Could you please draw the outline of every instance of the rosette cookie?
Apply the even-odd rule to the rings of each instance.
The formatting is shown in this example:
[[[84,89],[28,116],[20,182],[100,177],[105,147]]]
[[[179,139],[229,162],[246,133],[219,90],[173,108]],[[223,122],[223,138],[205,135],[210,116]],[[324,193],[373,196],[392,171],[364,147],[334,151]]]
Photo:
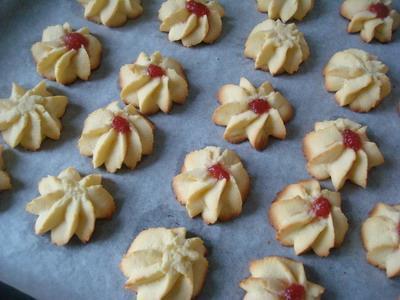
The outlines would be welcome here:
[[[268,71],[273,75],[279,74],[285,72],[292,74],[298,70],[301,63],[308,58],[310,53],[308,45],[303,35],[294,23],[289,24],[285,24],[278,20],[276,21],[268,19],[255,27],[250,34],[246,42],[244,53],[246,57],[254,59],[256,68]]]
[[[110,104],[106,107],[98,109],[90,114],[85,122],[82,134],[79,140],[78,146],[81,154],[88,156],[93,156],[93,166],[96,168],[104,164],[107,170],[112,173],[121,168],[123,164],[132,169],[136,167],[137,163],[141,160],[142,156],[151,154],[153,150],[154,130],[154,125],[146,118],[137,112],[133,105],[129,105],[121,109],[116,101]]]
[[[243,300],[263,300],[267,299],[276,300],[288,299],[292,300],[294,299],[319,300],[325,289],[321,286],[307,280],[303,264],[293,260],[282,257],[275,256],[271,256],[258,260],[252,261],[250,265],[250,270],[251,276],[240,283],[240,287],[246,291]]]
[[[206,253],[206,249],[201,239],[197,237],[186,239],[186,228],[151,228],[141,232],[134,240],[121,262],[120,267],[124,274],[128,279],[125,284],[126,288],[137,292],[137,300],[144,300],[150,299],[155,300],[171,299],[178,300],[189,300],[198,295],[203,286],[208,267],[208,262],[205,257]]]
[[[82,4],[84,8],[84,14],[85,18],[94,22],[103,24],[109,27],[116,27],[124,25],[128,19],[133,19],[138,17],[142,14],[143,10],[141,4],[141,0],[77,0]]]
[[[26,207],[27,211],[38,216],[35,226],[35,233],[41,235],[51,230],[51,238],[52,242],[59,246],[67,244],[75,233],[83,243],[88,242],[94,230],[96,218],[110,218],[115,209],[115,204],[113,198],[104,188],[101,183],[101,176],[97,174],[92,174],[82,178],[75,168],[67,168],[57,176],[49,176],[42,179],[39,184],[39,190],[40,196],[28,203]]]
[[[382,203],[378,203],[371,212],[369,218],[362,224],[362,238],[364,246],[367,251],[367,260],[373,265],[385,270],[388,277],[400,276],[400,205],[389,205]]]
[[[159,18],[161,22],[160,31],[164,32],[168,32],[168,39],[171,41],[181,41],[184,46],[189,47],[194,46],[202,42],[207,43],[212,43],[220,36],[222,29],[222,18],[224,15],[224,10],[217,0],[167,0],[162,5],[159,11]]]
[[[306,15],[312,8],[314,5],[314,0],[257,0],[257,7],[260,12],[268,12],[268,18],[276,20],[277,19],[281,19],[284,23],[291,19],[294,19],[299,21],[303,19]]]
[[[345,0],[341,7],[341,15],[350,20],[347,30],[351,33],[360,32],[361,39],[368,43],[371,42],[374,38],[383,43],[391,41],[393,32],[400,26],[400,14],[395,10],[391,8],[391,0]]]
[[[77,31],[73,31],[69,24],[65,23],[64,25],[49,26],[43,31],[42,40],[33,45],[31,50],[34,58],[37,64],[37,70],[40,75],[50,80],[54,80],[62,84],[69,84],[73,82],[78,78],[82,80],[88,80],[92,70],[96,69],[100,64],[101,58],[102,47],[99,41],[90,33],[88,28],[82,28]]]
[[[191,218],[201,214],[204,221],[208,224],[212,224],[220,220],[225,221],[233,218],[237,216],[241,213],[243,203],[246,199],[250,184],[249,176],[239,158],[233,151],[210,146],[203,149],[189,153],[186,157],[180,174],[174,177],[173,182],[173,189],[178,201],[185,206],[188,213]]]
[[[7,172],[4,170],[5,168],[2,153],[3,155],[3,148],[1,144],[0,147],[0,191],[5,190],[11,189],[11,181],[9,176]]]
[[[53,96],[47,89],[45,82],[43,81],[28,91],[14,83],[12,86],[12,93],[8,99],[0,99],[0,130],[2,133],[4,141],[13,148],[20,144],[23,147],[30,150],[35,150],[39,149],[43,140],[48,137],[54,140],[59,139],[62,126],[60,120],[64,113],[68,102],[68,98],[64,96]]]
[[[261,150],[266,147],[270,136],[283,140],[286,136],[286,130],[285,123],[289,121],[293,115],[293,109],[289,102],[280,93],[275,91],[269,82],[262,83],[259,88],[254,87],[246,78],[241,78],[239,86],[231,84],[224,85],[219,91],[217,95],[219,101],[221,105],[216,109],[213,115],[213,120],[217,125],[226,126],[224,134],[224,139],[232,143],[238,143],[248,139],[252,147],[258,150]]]
[[[340,118],[333,121],[325,121],[315,123],[314,131],[306,135],[303,142],[304,152],[307,162],[307,171],[314,177],[319,180],[323,180],[330,177],[336,190],[339,190],[344,184],[347,179],[358,185],[365,188],[367,184],[368,171],[373,167],[380,165],[384,162],[384,158],[376,144],[368,139],[366,132],[367,127],[359,124],[347,119]]]
[[[341,246],[348,228],[347,218],[343,213],[341,209],[341,198],[339,193],[330,191],[326,189],[321,189],[319,182],[315,180],[307,180],[289,185],[277,195],[270,208],[269,213],[269,219],[276,231],[276,237],[280,243],[286,246],[293,246],[297,256],[311,249],[319,256],[328,256],[331,248]]]
[[[391,85],[390,80],[386,74],[388,71],[388,67],[377,59],[376,57],[362,50],[356,49],[349,49],[337,53],[332,57],[324,69],[325,83],[326,89],[330,92],[335,92],[335,96],[337,103],[341,106],[349,106],[351,110],[358,112],[367,112],[379,105],[382,100],[391,93]]]
[[[153,53],[150,57],[146,54],[142,52],[134,63],[125,65],[121,67],[119,80],[121,89],[120,97],[126,103],[133,103],[142,113],[147,115],[155,113],[161,110],[166,113],[172,109],[173,103],[183,104],[188,96],[188,84],[182,66],[175,60],[169,57],[163,57],[160,52]]]

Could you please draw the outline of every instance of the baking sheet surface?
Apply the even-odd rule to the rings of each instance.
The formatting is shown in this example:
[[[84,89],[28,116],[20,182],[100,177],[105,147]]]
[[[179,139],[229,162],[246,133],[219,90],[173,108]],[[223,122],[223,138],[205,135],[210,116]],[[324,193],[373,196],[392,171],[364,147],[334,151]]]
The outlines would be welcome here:
[[[82,7],[75,1],[54,0],[46,1],[1,0],[0,5],[0,98],[7,98],[10,93],[13,80],[29,89],[40,81],[30,51],[32,44],[39,39],[45,26],[68,22],[75,28],[86,26],[101,40],[104,50],[102,64],[87,83],[79,81],[67,87],[49,81],[52,91],[67,95],[70,102],[62,121],[64,128],[59,141],[46,140],[38,152],[32,153],[19,148],[12,150],[8,147],[4,154],[14,185],[13,190],[0,193],[0,280],[40,299],[132,299],[132,294],[122,288],[125,280],[118,267],[120,260],[134,237],[145,228],[159,226],[184,226],[193,234],[203,238],[209,251],[210,268],[200,299],[241,299],[244,293],[237,284],[248,275],[248,261],[270,255],[281,255],[297,259],[305,263],[309,279],[326,287],[325,299],[396,299],[400,294],[400,278],[388,280],[383,272],[367,263],[360,239],[360,225],[376,202],[400,203],[400,176],[400,118],[396,111],[400,90],[400,33],[395,34],[395,41],[389,44],[363,43],[358,36],[346,34],[347,21],[338,14],[340,1],[318,0],[314,9],[299,25],[311,48],[311,56],[295,75],[271,77],[269,73],[254,70],[252,61],[243,57],[244,43],[251,29],[267,17],[256,10],[255,1],[221,0],[227,13],[223,21],[223,34],[215,44],[187,49],[176,43],[168,42],[166,34],[159,32],[157,14],[162,0],[143,0],[145,14],[121,28],[112,29],[84,20]],[[369,126],[369,137],[378,143],[386,159],[386,163],[370,172],[368,188],[364,190],[349,183],[342,190],[343,210],[349,219],[350,228],[343,245],[325,259],[312,254],[296,257],[292,248],[284,248],[274,239],[274,231],[267,221],[266,214],[274,195],[286,185],[309,177],[306,171],[301,146],[302,137],[312,129],[314,122],[339,117],[346,117]],[[150,53],[157,50],[178,59],[184,66],[190,83],[190,95],[185,106],[175,106],[169,115],[160,114],[150,117],[157,127],[154,154],[145,158],[133,172],[125,169],[115,174],[109,174],[102,169],[92,170],[91,159],[80,156],[76,145],[84,120],[90,112],[118,98],[119,92],[117,81],[120,65],[132,62],[141,50]],[[23,211],[26,203],[38,195],[37,184],[42,177],[57,174],[68,166],[74,166],[83,174],[98,172],[104,176],[104,186],[114,195],[118,208],[111,221],[98,221],[91,241],[85,246],[74,238],[65,248],[52,245],[48,236],[35,236],[33,229],[35,217]],[[190,220],[183,207],[178,204],[171,189],[171,180],[178,171],[186,153],[208,145],[217,145],[235,150],[242,158],[251,176],[251,192],[241,216],[230,222],[210,226],[204,225],[201,219]],[[242,75],[258,85],[267,79],[295,106],[295,117],[288,125],[288,138],[283,141],[272,140],[266,150],[258,152],[250,148],[249,144],[232,145],[222,140],[223,128],[215,126],[210,118],[217,105],[215,94],[220,86],[227,83],[238,83]],[[326,92],[323,85],[322,67],[334,53],[351,47],[360,48],[375,54],[389,66],[393,90],[378,108],[367,114],[358,114],[336,105],[332,95]],[[332,187],[328,181],[323,186]],[[400,10],[398,1],[394,6]]]

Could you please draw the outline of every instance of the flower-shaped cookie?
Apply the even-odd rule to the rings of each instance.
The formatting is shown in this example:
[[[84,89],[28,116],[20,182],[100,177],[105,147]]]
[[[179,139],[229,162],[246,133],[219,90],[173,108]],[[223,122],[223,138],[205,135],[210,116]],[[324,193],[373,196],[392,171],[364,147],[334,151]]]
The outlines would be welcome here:
[[[257,0],[257,7],[260,12],[267,12],[270,19],[281,19],[284,23],[291,19],[294,19],[299,21],[303,19],[306,15],[312,8],[314,4],[314,0]]]
[[[154,125],[146,118],[137,112],[133,105],[129,105],[121,109],[116,101],[110,104],[106,107],[98,109],[90,114],[85,122],[82,134],[79,140],[78,146],[81,154],[88,156],[93,156],[93,166],[96,168],[104,164],[108,172],[114,172],[120,168],[124,164],[131,169],[135,168],[137,164],[141,159],[143,155],[151,154],[153,150],[154,130]]]
[[[2,133],[4,141],[13,148],[20,144],[23,147],[30,150],[35,150],[39,149],[42,142],[46,137],[56,140],[59,139],[62,126],[60,120],[65,111],[68,102],[68,98],[64,96],[53,96],[47,89],[45,82],[43,81],[30,90],[26,90],[20,86],[14,83],[12,86],[12,93],[8,99],[0,99],[0,130]]]
[[[362,224],[362,238],[364,246],[367,251],[367,260],[372,264],[382,269],[385,269],[388,277],[400,276],[400,205],[389,205],[382,203],[378,203],[371,212],[369,218]]]
[[[191,218],[201,214],[204,221],[208,224],[212,224],[219,220],[228,220],[237,216],[241,213],[243,203],[246,199],[250,184],[249,176],[239,158],[233,151],[210,146],[203,149],[189,153],[186,157],[180,174],[174,177],[173,182],[173,189],[179,202],[185,206],[188,213]]]
[[[11,187],[11,183],[10,178],[8,174],[4,169],[4,163],[2,155],[3,151],[3,148],[1,144],[0,147],[0,191],[10,189]]]
[[[84,7],[84,14],[85,18],[94,22],[103,24],[109,27],[116,27],[124,25],[128,19],[133,19],[141,15],[143,11],[141,4],[141,0],[78,0]]]
[[[348,49],[337,53],[330,59],[324,70],[325,82],[326,89],[330,92],[336,92],[335,96],[337,103],[341,106],[349,105],[350,109],[357,112],[367,112],[380,104],[384,97],[388,96],[391,91],[391,85],[390,80],[386,74],[388,71],[388,67],[377,59],[376,57],[362,50],[356,49]]]
[[[275,20],[268,19],[255,27],[250,34],[246,42],[244,53],[246,57],[254,59],[256,68],[268,71],[273,75],[279,74],[285,72],[291,74],[297,71],[301,63],[305,61],[309,57],[310,51],[307,43],[302,32],[300,32],[294,23],[288,24],[284,24],[279,20]]]
[[[54,80],[62,84],[69,84],[73,82],[78,78],[84,80],[88,80],[92,70],[96,69],[100,65],[102,48],[100,42],[90,33],[88,28],[82,28],[77,31],[73,31],[69,24],[65,23],[64,25],[49,26],[43,31],[42,40],[33,45],[31,51],[37,65],[37,70],[40,75],[50,80]]]
[[[126,288],[137,292],[137,299],[145,299],[160,300],[164,299],[185,300],[193,299],[199,293],[203,286],[208,267],[208,262],[205,257],[206,253],[206,249],[201,239],[197,237],[186,239],[186,228],[151,228],[141,232],[134,240],[129,249],[123,258],[120,265],[121,270],[128,279],[125,284]]]
[[[400,25],[400,14],[395,10],[390,7],[392,0],[345,0],[341,7],[341,15],[350,20],[347,30],[351,33],[360,32],[361,38],[367,43],[371,42],[374,38],[383,43],[392,41],[392,34]]]
[[[304,139],[304,153],[307,160],[307,171],[314,177],[319,180],[323,180],[331,177],[332,182],[336,190],[339,190],[344,184],[347,179],[358,185],[365,188],[367,184],[367,178],[369,169],[382,164],[384,160],[383,156],[375,143],[369,140],[366,133],[367,127],[359,124],[347,119],[340,118],[333,121],[325,121],[315,123],[314,131],[306,135]]]
[[[75,233],[83,243],[88,242],[94,230],[95,224],[95,219],[111,217],[115,209],[115,203],[108,191],[104,189],[101,183],[101,176],[97,174],[92,174],[82,178],[79,174],[76,169],[70,167],[61,172],[58,176],[50,176],[43,178],[40,182],[38,187],[40,195],[27,204],[26,211],[39,216],[35,224],[35,233],[41,235],[51,230],[51,238],[52,242],[59,246],[67,244]]]
[[[168,39],[171,41],[181,41],[184,46],[189,47],[194,46],[202,42],[207,43],[212,43],[220,36],[222,29],[222,21],[221,19],[224,15],[224,10],[217,0],[167,0],[162,5],[159,11],[159,18],[161,22],[160,27],[160,31],[164,32],[168,32]]]
[[[251,276],[240,283],[240,287],[246,291],[245,300],[260,300],[269,299],[273,300],[286,299],[299,299],[316,300],[320,299],[325,289],[321,286],[307,280],[303,264],[293,260],[282,257],[275,256],[271,256],[258,260],[252,261],[250,265],[250,270]]]
[[[175,60],[169,57],[163,57],[160,52],[153,53],[150,57],[142,51],[134,64],[128,64],[121,67],[119,80],[121,89],[120,97],[126,104],[131,103],[140,109],[141,113],[148,115],[155,113],[161,110],[166,113],[172,109],[173,103],[183,104],[188,96],[188,84],[182,66]]]
[[[219,90],[217,97],[221,105],[216,109],[213,115],[213,121],[218,125],[227,126],[224,135],[224,139],[232,143],[238,143],[248,139],[254,149],[261,150],[266,147],[270,136],[280,139],[284,139],[286,135],[285,123],[289,121],[293,114],[293,109],[289,102],[278,92],[275,91],[269,82],[262,83],[260,87],[256,88],[245,78],[241,78],[239,86],[231,84],[225,85]]]
[[[269,212],[269,218],[271,223],[276,230],[276,237],[284,246],[293,246],[297,256],[311,249],[319,256],[328,256],[331,248],[341,246],[348,228],[348,223],[346,217],[341,210],[341,198],[339,193],[330,191],[326,189],[321,189],[319,182],[315,180],[305,180],[297,183],[288,185],[285,189],[278,194],[271,206]]]

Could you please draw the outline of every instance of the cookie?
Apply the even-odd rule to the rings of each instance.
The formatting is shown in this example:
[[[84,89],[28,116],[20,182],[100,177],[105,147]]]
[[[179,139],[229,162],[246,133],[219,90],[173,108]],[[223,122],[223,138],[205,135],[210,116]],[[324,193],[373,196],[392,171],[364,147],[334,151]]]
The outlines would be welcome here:
[[[348,222],[346,217],[341,210],[341,198],[339,193],[325,189],[321,189],[319,182],[315,180],[304,180],[287,186],[277,195],[272,204],[269,211],[269,219],[276,231],[276,237],[279,242],[286,246],[293,246],[296,254],[299,255],[309,250],[313,250],[318,256],[328,256],[332,248],[341,246],[348,229]]]
[[[341,189],[347,179],[364,188],[367,186],[368,171],[373,167],[381,165],[385,160],[377,145],[369,140],[366,133],[367,127],[347,119],[340,118],[332,121],[324,121],[315,123],[314,129],[311,133],[307,134],[303,141],[303,148],[307,164],[307,171],[314,177],[319,180],[324,180],[330,178],[336,190]]]
[[[321,286],[307,280],[303,264],[299,262],[287,258],[276,256],[269,256],[259,260],[252,261],[250,265],[250,272],[251,276],[240,283],[240,287],[245,290],[246,293],[243,299],[247,300],[282,299],[296,299],[319,300],[325,289]]]
[[[275,20],[268,19],[255,27],[251,32],[246,42],[245,47],[244,55],[249,58],[255,60],[255,68],[270,72],[273,76],[284,72],[292,74],[298,71],[300,64],[306,60],[310,54],[309,48],[302,32],[300,32],[294,23],[286,24],[279,20]]]
[[[294,19],[298,21],[302,20],[313,7],[314,5],[314,0],[257,0],[257,7],[260,12],[268,12],[268,18],[275,20],[279,19],[286,23],[288,20]]]
[[[285,139],[286,135],[286,130],[285,123],[289,121],[293,115],[293,109],[290,103],[280,93],[275,91],[270,83],[266,81],[257,88],[252,85],[246,78],[241,78],[239,85],[228,84],[223,86],[219,91],[217,97],[221,105],[214,111],[213,120],[217,125],[226,126],[224,134],[224,139],[232,143],[239,143],[248,139],[252,147],[258,150],[264,149],[267,145],[270,136],[280,139]]]
[[[82,178],[75,168],[70,167],[61,172],[58,176],[49,176],[42,179],[39,183],[39,190],[40,196],[34,199],[26,205],[27,212],[38,215],[35,225],[35,230],[36,234],[41,235],[51,230],[51,241],[55,244],[59,246],[67,244],[74,234],[84,243],[88,242],[94,230],[96,219],[110,218],[115,210],[115,204],[113,198],[109,193],[102,185],[102,179],[100,175],[96,174],[92,174]]]
[[[199,44],[203,42],[209,44],[214,42],[220,35],[222,31],[222,18],[224,15],[224,10],[217,0],[167,0],[162,5],[159,11],[159,18],[161,22],[160,27],[160,31],[164,32],[168,32],[168,39],[171,41],[181,41],[185,47],[191,47]]]
[[[34,151],[39,149],[43,140],[47,137],[54,140],[60,139],[60,134],[62,127],[60,119],[64,113],[68,102],[68,98],[64,96],[55,96],[47,90],[46,83],[42,81],[32,89],[26,90],[13,82],[11,94],[9,98],[0,100],[0,130],[2,133],[4,141],[13,148],[19,145],[26,149]]]
[[[137,299],[147,299],[160,300],[165,299],[184,300],[188,300],[192,299],[199,294],[203,286],[208,267],[208,262],[205,257],[206,253],[206,249],[202,240],[198,237],[190,238],[186,238],[186,228],[151,228],[141,232],[134,240],[122,260],[120,266],[123,273],[128,279],[125,284],[125,288],[137,292]]]
[[[364,247],[367,252],[367,258],[368,262],[377,267],[387,271],[385,272],[389,278],[397,276],[400,276],[400,205],[390,205],[382,203],[378,203],[370,213],[369,217],[365,221],[362,226],[361,233]]]
[[[10,178],[8,174],[5,170],[5,167],[3,157],[3,147],[4,146],[0,145],[0,191],[5,190],[11,189],[11,182]]]
[[[180,174],[174,177],[172,186],[178,201],[185,206],[188,213],[191,218],[201,214],[204,221],[208,224],[213,224],[218,220],[225,221],[236,217],[241,213],[243,203],[246,199],[249,190],[250,182],[250,178],[239,157],[232,150],[226,150],[216,147],[209,146],[203,149],[187,154]]]
[[[88,28],[84,27],[74,32],[69,24],[65,23],[64,25],[49,26],[43,31],[42,40],[33,45],[31,51],[37,66],[37,72],[42,76],[50,80],[54,80],[62,84],[71,84],[77,79],[88,80],[93,70],[100,66],[102,47],[98,39],[91,34]]]
[[[183,104],[188,96],[188,84],[182,67],[179,62],[169,57],[164,57],[158,51],[149,56],[143,52],[139,54],[137,60],[132,64],[128,64],[121,67],[119,79],[121,90],[120,96],[123,101],[128,104],[132,104],[140,110],[140,112],[146,115],[154,114],[160,110],[166,113],[170,112],[174,103]]]
[[[341,106],[349,106],[350,109],[357,112],[367,112],[379,105],[384,98],[390,94],[391,90],[391,85],[389,77],[385,74],[388,72],[388,67],[380,61],[374,56],[362,50],[356,49],[349,49],[338,52],[332,57],[324,68],[325,84],[326,89],[330,92],[335,92],[335,96],[337,103]]]

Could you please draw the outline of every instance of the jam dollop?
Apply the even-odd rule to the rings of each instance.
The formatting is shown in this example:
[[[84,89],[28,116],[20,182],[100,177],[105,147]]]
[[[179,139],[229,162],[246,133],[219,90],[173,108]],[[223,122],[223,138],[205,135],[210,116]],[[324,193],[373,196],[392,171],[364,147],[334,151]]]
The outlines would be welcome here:
[[[261,114],[268,112],[271,108],[270,104],[265,100],[261,99],[255,99],[248,103],[249,108],[255,113],[260,115]]]
[[[355,132],[349,129],[345,129],[343,133],[343,142],[346,147],[349,148],[353,149],[354,151],[358,151],[362,146],[362,144],[360,136]]]
[[[297,284],[293,283],[295,284],[292,284],[285,289],[283,293],[283,299],[288,300],[304,300],[305,298],[305,290],[303,286],[304,285]]]
[[[390,13],[390,11],[389,7],[382,3],[378,3],[374,4],[371,4],[368,9],[370,12],[375,13],[377,17],[383,19],[387,17]]]
[[[165,73],[164,69],[156,65],[152,64],[151,63],[148,67],[147,72],[149,76],[153,78],[157,77],[161,77],[165,75]]]
[[[112,128],[118,132],[124,134],[129,133],[131,130],[129,123],[127,119],[121,116],[115,116],[112,121]]]
[[[329,215],[331,211],[331,205],[329,201],[325,198],[324,197],[320,197],[316,199],[315,199],[312,204],[312,208],[311,209],[315,216],[321,218],[327,218]]]
[[[223,167],[220,163],[218,163],[208,168],[208,171],[211,176],[218,180],[222,180],[224,179],[229,180],[230,176],[229,174]]]
[[[72,33],[67,33],[63,38],[64,43],[69,50],[73,49],[75,50],[79,50],[83,45],[85,48],[87,47],[89,43],[85,36],[77,32],[70,32]]]
[[[199,17],[201,17],[208,14],[209,12],[209,11],[206,5],[203,4],[195,1],[193,0],[189,0],[191,1],[186,2],[186,8],[189,12],[194,14]]]

